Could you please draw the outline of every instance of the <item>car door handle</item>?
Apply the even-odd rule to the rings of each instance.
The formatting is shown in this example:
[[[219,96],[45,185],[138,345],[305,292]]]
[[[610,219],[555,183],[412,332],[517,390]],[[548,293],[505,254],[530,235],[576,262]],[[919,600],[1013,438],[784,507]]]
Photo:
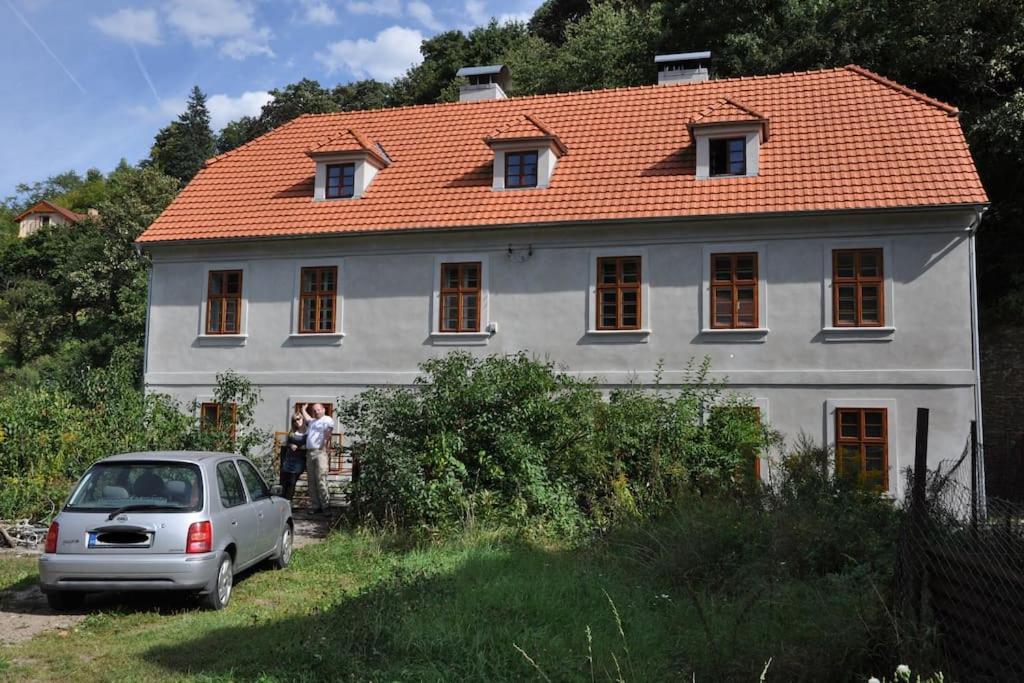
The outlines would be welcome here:
[[[264,518],[264,514],[262,512],[258,513],[258,515],[259,520]]]

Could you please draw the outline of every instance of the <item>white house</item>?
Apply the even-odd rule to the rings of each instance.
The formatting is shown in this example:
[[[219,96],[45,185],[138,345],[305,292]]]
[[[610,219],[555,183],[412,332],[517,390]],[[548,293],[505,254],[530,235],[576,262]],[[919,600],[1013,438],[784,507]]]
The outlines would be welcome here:
[[[209,403],[217,372],[230,368],[253,379],[263,389],[258,418],[268,428],[284,429],[295,402],[334,402],[374,385],[412,382],[421,361],[457,348],[487,355],[527,350],[613,387],[635,378],[651,382],[658,360],[665,360],[665,382],[679,383],[688,358],[710,356],[715,374],[754,399],[763,417],[790,438],[801,432],[838,448],[840,468],[856,467],[893,495],[902,492],[899,471],[913,462],[915,407],[932,409],[930,455],[933,462],[959,455],[979,406],[973,231],[987,202],[953,108],[858,67],[709,81],[704,70],[675,69],[680,55],[662,60],[662,85],[505,99],[500,67],[476,69],[464,102],[301,117],[242,147],[212,159],[138,241],[152,257],[145,379],[149,389]]]
[[[14,218],[19,226],[18,237],[24,238],[47,226],[73,224],[85,219],[85,215],[77,213],[48,200],[41,200]]]

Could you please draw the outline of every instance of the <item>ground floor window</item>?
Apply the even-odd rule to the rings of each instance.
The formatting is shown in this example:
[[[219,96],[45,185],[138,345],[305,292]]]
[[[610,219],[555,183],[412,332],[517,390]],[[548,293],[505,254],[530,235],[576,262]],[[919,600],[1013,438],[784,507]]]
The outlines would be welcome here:
[[[200,407],[200,430],[205,433],[214,432],[226,432],[234,441],[236,431],[237,417],[237,405],[233,403],[227,404],[212,402],[203,402]]]
[[[836,464],[839,475],[851,479],[868,488],[881,491],[888,490],[888,450],[887,427],[888,419],[887,410],[883,408],[836,408]]]

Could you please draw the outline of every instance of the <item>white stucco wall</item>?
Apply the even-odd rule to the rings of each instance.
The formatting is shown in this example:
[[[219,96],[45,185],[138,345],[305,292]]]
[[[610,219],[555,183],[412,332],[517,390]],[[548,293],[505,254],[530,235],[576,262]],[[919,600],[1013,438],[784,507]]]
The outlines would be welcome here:
[[[284,429],[290,399],[352,396],[369,385],[411,382],[421,361],[461,347],[479,355],[524,350],[568,365],[570,370],[614,386],[635,377],[649,382],[660,359],[665,362],[665,382],[680,383],[687,360],[710,356],[715,377],[728,377],[731,387],[766,402],[770,422],[792,439],[802,431],[821,443],[830,437],[828,406],[844,400],[875,401],[890,409],[890,480],[895,494],[901,484],[895,470],[912,462],[914,408],[933,408],[930,456],[934,462],[960,454],[974,410],[974,380],[967,235],[971,214],[922,212],[917,215],[756,219],[618,226],[588,226],[289,240],[154,248],[146,380],[151,389],[170,393],[186,401],[209,393],[216,373],[229,368],[246,375],[262,386],[263,402],[256,416],[269,428]],[[866,335],[829,331],[827,254],[833,247],[852,244],[885,246],[889,314],[894,329]],[[743,334],[707,330],[707,254],[739,245],[758,249],[763,301],[761,330]],[[644,331],[618,334],[592,333],[594,257],[615,253],[644,255]],[[484,324],[495,323],[496,333],[458,339],[435,333],[437,260],[439,256],[483,259],[487,286]],[[318,259],[339,264],[343,335],[307,339],[293,334],[296,269]],[[206,270],[230,267],[245,269],[243,336],[221,339],[200,336]]]
[[[55,213],[34,213],[25,217],[19,224],[19,229],[18,236],[22,238],[26,237],[36,232],[43,227],[43,217],[49,217],[50,224],[55,225],[62,225],[69,222],[61,214]]]

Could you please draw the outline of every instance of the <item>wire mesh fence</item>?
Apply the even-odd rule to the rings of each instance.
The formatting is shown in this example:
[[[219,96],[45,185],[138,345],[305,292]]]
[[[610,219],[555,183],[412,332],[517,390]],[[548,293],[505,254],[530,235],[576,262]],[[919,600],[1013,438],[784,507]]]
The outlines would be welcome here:
[[[908,472],[908,490],[913,492],[900,539],[897,583],[899,606],[917,641],[915,650],[926,653],[934,666],[963,681],[988,680],[1009,681],[1024,680],[1024,504],[985,495],[981,449],[971,437],[959,458],[941,463],[934,471],[922,467]]]

